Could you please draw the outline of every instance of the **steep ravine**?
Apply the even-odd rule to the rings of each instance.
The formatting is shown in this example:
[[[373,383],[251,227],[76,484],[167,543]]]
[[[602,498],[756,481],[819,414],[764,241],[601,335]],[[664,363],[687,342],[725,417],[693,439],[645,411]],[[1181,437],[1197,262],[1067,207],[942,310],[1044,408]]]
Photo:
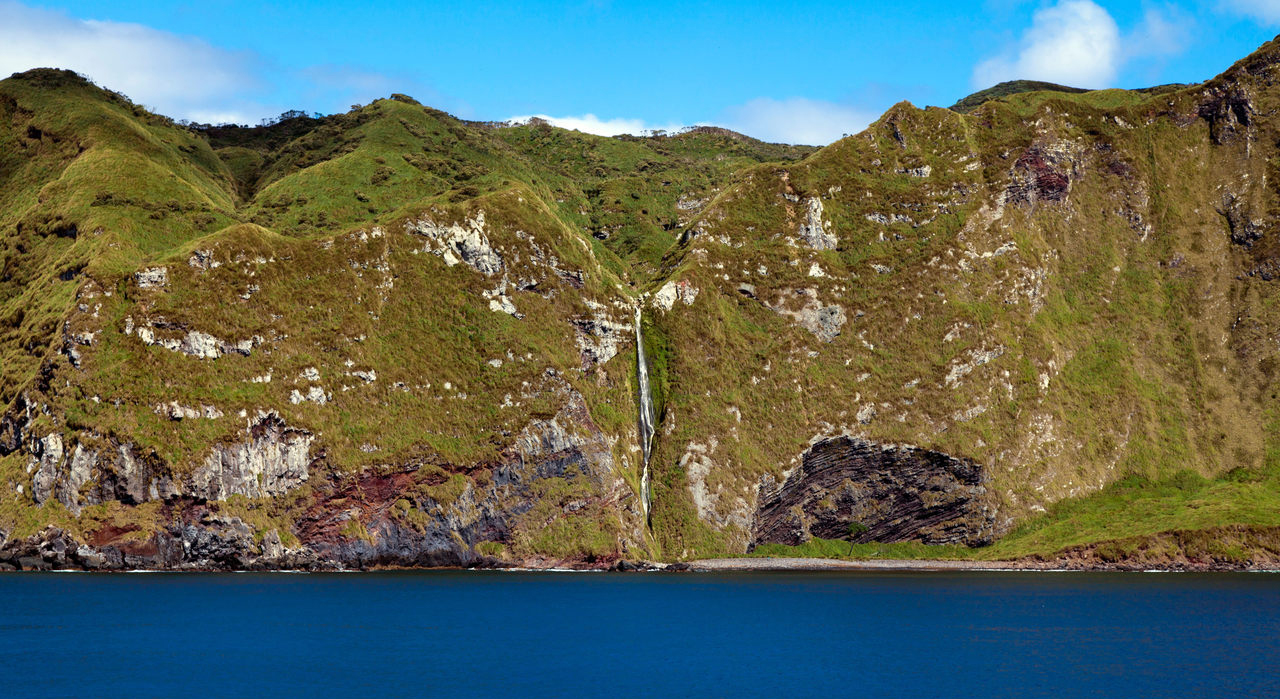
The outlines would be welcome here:
[[[648,523],[652,505],[650,483],[650,461],[655,430],[655,419],[649,377],[648,364],[646,359],[642,329],[642,304],[637,304],[634,314],[634,327],[637,363],[638,421],[638,431],[642,455],[641,497],[644,517]]]

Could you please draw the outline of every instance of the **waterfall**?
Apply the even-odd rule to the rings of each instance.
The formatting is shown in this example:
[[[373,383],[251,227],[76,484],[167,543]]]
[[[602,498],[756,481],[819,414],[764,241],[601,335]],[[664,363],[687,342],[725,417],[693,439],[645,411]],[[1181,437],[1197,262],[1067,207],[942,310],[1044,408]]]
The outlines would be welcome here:
[[[638,401],[639,409],[638,424],[643,463],[641,486],[641,499],[644,516],[648,521],[651,505],[649,464],[654,434],[654,413],[651,396],[647,363],[645,355],[641,324],[642,314],[641,305],[637,304],[635,311],[635,336],[637,353]]]

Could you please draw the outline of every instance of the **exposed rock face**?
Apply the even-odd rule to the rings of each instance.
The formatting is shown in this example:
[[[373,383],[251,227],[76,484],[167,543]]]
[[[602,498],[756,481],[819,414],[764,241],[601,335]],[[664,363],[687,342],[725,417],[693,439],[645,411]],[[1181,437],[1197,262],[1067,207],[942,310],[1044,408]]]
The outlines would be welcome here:
[[[279,534],[273,530],[264,535],[261,546],[254,543],[253,530],[238,518],[222,516],[198,509],[191,516],[144,540],[129,537],[136,529],[106,527],[93,534],[88,543],[80,543],[69,533],[52,526],[30,537],[0,539],[0,570],[43,570],[70,569],[95,570],[158,569],[191,570],[332,569],[338,567],[334,563],[319,560],[313,552],[300,549],[287,549],[280,542]]]
[[[494,276],[503,270],[503,259],[493,248],[486,233],[484,212],[480,211],[475,218],[447,226],[439,225],[428,219],[421,219],[406,226],[408,232],[424,236],[430,241],[429,251],[441,256],[449,267],[461,262],[470,266],[486,276]]]
[[[512,484],[497,473],[487,487],[477,487],[470,479],[455,496],[448,497],[419,494],[415,486],[423,482],[421,473],[410,469],[384,473],[365,472],[323,494],[308,516],[299,522],[298,533],[306,548],[319,558],[354,568],[382,565],[419,566],[463,566],[475,563],[480,557],[474,550],[479,542],[502,539],[507,535],[509,513],[498,506]]]
[[[1016,162],[1013,169],[1013,177],[1006,194],[1008,201],[1013,203],[1058,202],[1065,201],[1069,193],[1075,168],[1075,160],[1070,145],[1062,143],[1032,145]]]
[[[1003,355],[1005,350],[1002,345],[988,350],[969,350],[965,359],[957,359],[950,367],[948,373],[943,379],[946,386],[953,388],[963,379],[979,367],[984,365]]]
[[[105,524],[82,543],[64,531],[50,528],[34,536],[5,542],[0,531],[0,569],[169,569],[360,568],[379,565],[464,566],[483,564],[487,559],[475,549],[480,542],[508,541],[514,525],[538,500],[537,482],[548,478],[589,480],[595,503],[614,502],[627,490],[614,465],[611,442],[593,423],[582,395],[565,385],[566,404],[553,418],[531,420],[514,438],[499,463],[464,466],[414,464],[365,470],[351,477],[330,476],[318,483],[307,514],[296,521],[293,531],[302,545],[286,549],[278,531],[268,531],[257,545],[254,529],[237,518],[218,514],[215,502],[237,494],[252,498],[276,497],[306,482],[314,469],[311,432],[291,427],[275,412],[261,412],[249,422],[243,442],[216,446],[194,473],[176,486],[154,455],[140,457],[131,444],[117,445],[109,438],[91,434],[75,435],[70,443],[56,431],[22,446],[30,452],[35,496],[40,503],[55,498],[77,514],[86,505],[116,499],[127,505],[162,499],[172,509],[174,523],[140,540],[135,525]],[[573,510],[590,504],[576,500],[565,505]]]
[[[296,405],[305,402],[312,402],[321,405],[327,404],[331,396],[320,386],[313,385],[304,393],[299,390],[295,389],[291,392],[289,399],[292,404]]]
[[[144,289],[151,289],[162,288],[167,285],[168,281],[167,267],[151,267],[135,273],[135,280],[139,288]]]
[[[279,495],[307,480],[311,467],[312,433],[288,427],[276,413],[261,413],[249,423],[246,442],[217,447],[180,493],[159,478],[176,521],[142,541],[131,535],[137,529],[106,524],[83,543],[53,527],[26,539],[0,540],[0,569],[258,569],[271,568],[302,569],[361,568],[382,565],[425,566],[464,566],[482,564],[487,559],[475,549],[481,542],[509,540],[514,523],[538,501],[537,481],[552,478],[590,480],[599,499],[613,501],[625,487],[615,470],[610,440],[593,425],[582,395],[568,388],[564,407],[552,418],[533,420],[518,434],[500,462],[467,466],[416,464],[365,470],[352,476],[321,479],[307,511],[294,525],[301,546],[286,548],[278,531],[270,530],[255,544],[254,529],[239,519],[218,513],[213,502],[237,493],[252,498]],[[55,433],[41,439],[36,466],[54,475],[39,479],[41,494],[47,499],[85,482],[91,472],[114,480],[100,486],[134,502],[158,496],[157,479],[151,478],[151,493],[142,492],[152,467],[123,446],[113,469],[88,456],[90,448],[77,445],[68,459],[62,437]],[[567,507],[586,506],[576,501]]]
[[[195,250],[188,260],[188,264],[192,267],[204,271],[218,267],[222,264],[215,259],[213,251],[205,249],[206,250]]]
[[[1248,248],[1263,237],[1264,221],[1251,216],[1248,208],[1243,201],[1234,195],[1228,195],[1220,212],[1226,219],[1232,243]]]
[[[185,419],[217,419],[225,416],[216,406],[204,405],[198,407],[185,406],[175,401],[156,405],[153,410],[156,414],[164,416],[174,421],[179,421]]]
[[[847,319],[842,307],[835,305],[823,306],[818,297],[817,289],[798,289],[784,294],[774,303],[767,306],[773,311],[791,318],[802,327],[812,333],[824,342],[831,342],[840,332]],[[793,308],[797,301],[803,304],[797,309]]]
[[[209,500],[222,500],[234,494],[255,498],[282,494],[306,481],[309,475],[310,449],[314,436],[308,431],[289,427],[276,412],[258,413],[246,429],[247,440],[234,444],[216,446],[190,479],[190,491],[192,495]]]
[[[264,342],[264,338],[257,336],[244,340],[232,342],[222,340],[208,333],[187,329],[184,325],[172,323],[162,320],[144,320],[142,324],[135,327],[133,317],[128,317],[125,322],[124,331],[126,335],[136,334],[143,344],[151,346],[160,346],[171,351],[202,359],[216,359],[225,355],[235,354],[248,357],[254,348]]]
[[[534,420],[517,436],[516,449],[522,464],[536,464],[535,475],[540,478],[563,476],[570,465],[577,466],[580,472],[603,484],[612,476],[614,465],[609,443],[592,422],[585,402],[580,394],[573,390],[565,407],[552,420]]]
[[[856,542],[889,542],[915,540],[928,544],[963,544],[974,546],[989,544],[996,536],[996,499],[988,489],[989,476],[983,466],[968,460],[910,446],[884,445],[844,436],[817,442],[803,455],[803,463],[779,488],[767,478],[760,488],[758,509],[753,530],[753,546],[765,543],[798,544],[814,536],[832,539],[849,538],[851,524],[867,528],[852,538]]]
[[[253,530],[238,518],[208,517],[197,523],[189,523],[182,526],[179,533],[183,559],[201,567],[242,569],[247,568],[257,548],[253,542]]]
[[[37,503],[42,504],[52,496],[57,481],[58,471],[62,463],[64,447],[62,437],[59,433],[51,433],[42,438],[33,440],[31,452],[32,465],[28,469],[34,468],[32,495]]]
[[[686,305],[692,305],[696,299],[699,292],[698,288],[693,286],[687,281],[669,281],[660,288],[653,296],[653,306],[669,312],[678,300]]]
[[[85,506],[115,500],[130,505],[170,497],[176,493],[165,467],[152,456],[138,457],[132,444],[119,444],[100,435],[85,433],[77,435],[73,448],[67,444],[62,434],[54,432],[37,439],[32,439],[28,447],[31,458],[29,468],[33,473],[32,499],[42,505],[53,497],[77,516]]]
[[[413,466],[389,472],[368,471],[325,490],[299,525],[298,538],[320,559],[358,568],[379,565],[420,566],[468,566],[483,561],[475,546],[485,541],[507,541],[515,521],[534,506],[537,498],[534,484],[547,478],[589,479],[601,493],[616,493],[622,486],[616,474],[608,439],[592,424],[582,396],[570,390],[566,405],[550,420],[532,420],[516,438],[507,458],[500,463],[464,469],[445,463],[431,469]]]
[[[719,445],[713,436],[707,444],[689,443],[679,462],[688,475],[689,491],[700,519],[722,529],[732,525],[736,531],[744,534],[750,530],[752,517],[751,507],[743,497],[736,495],[724,487],[716,487],[707,482],[712,472],[721,467],[715,462],[714,453]]]
[[[1206,93],[1198,108],[1198,116],[1208,122],[1212,141],[1218,145],[1224,145],[1234,142],[1242,136],[1247,137],[1256,111],[1249,96],[1242,86],[1237,83],[1229,82],[1211,87]]]
[[[0,419],[0,455],[6,455],[16,450],[23,444],[25,431],[32,418],[32,407],[27,401],[25,396],[20,394],[16,397],[12,407]]]
[[[70,567],[89,567],[80,563],[77,554],[80,546],[71,535],[55,527],[49,527],[38,535],[24,539],[6,540],[0,548],[0,570],[39,570],[62,569]]]
[[[81,365],[82,357],[81,348],[92,347],[97,332],[82,330],[73,330],[71,321],[66,321],[63,328],[63,352],[71,362],[73,366],[79,368]]]
[[[70,449],[65,445],[62,435],[56,432],[32,441],[30,446],[31,462],[28,468],[34,470],[32,496],[36,503],[42,505],[53,497],[73,514],[79,515],[85,505],[103,501],[101,483],[96,487],[85,489],[96,477],[101,481],[109,481],[100,470],[99,450],[85,443],[77,443]]]
[[[1255,266],[1246,273],[1249,277],[1256,277],[1268,282],[1276,279],[1280,279],[1280,260],[1274,259],[1269,259]]]
[[[798,233],[801,239],[812,248],[818,250],[830,250],[836,248],[838,241],[834,233],[826,230],[823,221],[823,203],[818,197],[811,197],[806,200],[805,222],[800,226]]]
[[[98,482],[98,496],[102,501],[114,499],[126,504],[135,505],[150,500],[166,499],[176,494],[176,490],[164,464],[154,455],[139,455],[132,444],[124,444],[117,447],[114,461],[108,469],[105,464],[99,464],[96,478]]]
[[[575,319],[571,321],[576,331],[575,339],[579,348],[584,369],[607,362],[618,354],[620,343],[624,343],[630,330],[626,325],[615,322],[602,314],[590,319]]]

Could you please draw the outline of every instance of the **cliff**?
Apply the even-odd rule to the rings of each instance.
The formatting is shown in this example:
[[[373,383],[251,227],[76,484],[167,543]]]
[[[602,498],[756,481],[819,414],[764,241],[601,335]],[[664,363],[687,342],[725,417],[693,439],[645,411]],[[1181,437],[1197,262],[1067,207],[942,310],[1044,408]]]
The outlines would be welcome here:
[[[181,126],[63,71],[31,71],[0,82],[0,529],[0,560],[13,567],[202,568],[609,564],[624,557],[675,561],[841,538],[855,546],[906,545],[917,556],[1068,559],[1117,541],[1184,540],[1166,532],[1270,531],[1280,520],[1280,420],[1275,393],[1280,339],[1280,249],[1275,230],[1276,44],[1272,42],[1208,83],[1147,91],[1013,92],[955,111],[898,104],[867,130],[819,150],[770,144],[713,128],[647,138],[599,138],[535,123],[514,128],[463,122],[398,95],[331,118],[291,117],[267,128]],[[635,337],[643,337],[654,416],[646,511]],[[1221,555],[1247,563],[1251,554],[1226,545]]]

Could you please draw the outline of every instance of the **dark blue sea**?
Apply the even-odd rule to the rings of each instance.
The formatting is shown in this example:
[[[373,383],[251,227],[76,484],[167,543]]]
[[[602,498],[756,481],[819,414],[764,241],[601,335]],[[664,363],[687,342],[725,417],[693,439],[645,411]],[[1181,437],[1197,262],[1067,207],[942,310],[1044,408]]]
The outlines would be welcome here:
[[[666,697],[1280,697],[1280,574],[949,573],[833,573],[631,574],[458,571],[345,574],[82,574],[28,573],[0,575],[0,697]]]

